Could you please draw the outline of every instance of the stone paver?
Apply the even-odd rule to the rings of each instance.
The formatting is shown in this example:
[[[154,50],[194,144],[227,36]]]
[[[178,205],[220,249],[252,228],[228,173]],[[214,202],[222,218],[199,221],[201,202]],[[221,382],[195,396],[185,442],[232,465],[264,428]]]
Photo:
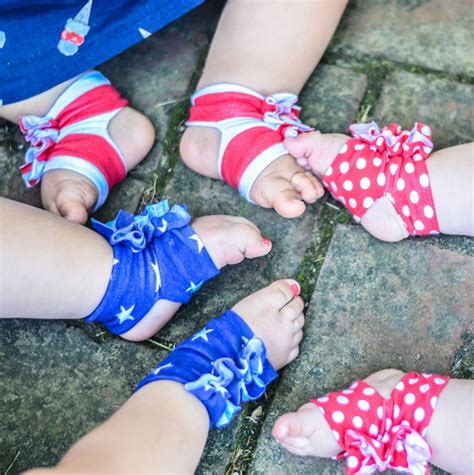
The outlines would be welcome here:
[[[101,343],[99,338],[92,339],[82,329],[65,322],[39,321],[5,321],[0,321],[0,354],[1,362],[0,392],[2,400],[0,406],[0,473],[4,471],[19,451],[18,457],[10,473],[16,473],[34,466],[49,466],[57,462],[69,447],[81,436],[107,418],[123,404],[143,376],[148,372],[166,355],[165,351],[143,345],[135,345],[117,338]]]
[[[162,30],[99,67],[125,97],[130,100],[131,105],[141,111],[151,119],[156,128],[158,140],[154,148],[147,158],[133,171],[133,175],[146,178],[149,173],[165,170],[168,165],[169,158],[165,153],[163,145],[168,129],[169,122],[177,115],[183,120],[183,112],[187,107],[192,88],[197,78],[199,63],[206,51],[223,4],[214,0],[206,3]]]
[[[304,122],[324,133],[335,132],[346,132],[350,121],[354,120],[367,85],[367,78],[363,75],[335,66],[321,65],[313,74],[305,86],[300,96],[300,103],[304,105],[301,117]],[[333,85],[337,83],[337,89]]]
[[[428,241],[411,240],[396,244],[383,243],[369,236],[362,228],[353,226],[338,226],[331,244],[306,316],[305,335],[299,356],[284,373],[261,434],[255,460],[250,473],[283,473],[287,474],[326,473],[342,473],[342,468],[332,462],[293,456],[281,449],[271,436],[271,428],[278,415],[295,409],[315,396],[347,386],[354,379],[363,378],[380,369],[394,367],[404,370],[431,371],[449,373],[454,361],[454,353],[463,345],[462,332],[472,331],[474,308],[474,258],[431,246]]]
[[[331,43],[329,51],[347,56],[367,55],[378,58],[384,58],[401,63],[454,73],[474,76],[474,58],[472,54],[473,28],[474,19],[471,0],[456,0],[447,2],[446,0],[358,0],[350,3],[344,15],[335,37]]]
[[[445,80],[422,76],[405,72],[395,72],[386,79],[380,99],[374,112],[374,118],[381,125],[396,121],[400,123],[405,128],[411,128],[416,120],[432,125],[435,146],[437,149],[452,145],[474,141],[474,116],[472,112],[474,103],[474,86],[467,85]]]

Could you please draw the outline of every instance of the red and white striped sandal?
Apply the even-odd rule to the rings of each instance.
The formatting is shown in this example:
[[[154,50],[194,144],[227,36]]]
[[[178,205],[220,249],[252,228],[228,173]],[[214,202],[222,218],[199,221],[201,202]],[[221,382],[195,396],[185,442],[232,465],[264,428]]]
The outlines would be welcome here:
[[[108,133],[108,124],[128,103],[102,74],[96,71],[91,71],[78,78],[61,94],[45,116],[23,115],[19,121],[20,127],[30,145],[25,156],[25,164],[20,168],[26,187],[32,187],[39,183],[46,172],[57,169],[71,170],[88,178],[98,190],[98,197],[94,210],[98,209],[105,201],[111,188],[126,178],[127,166],[123,154]]]
[[[250,196],[251,189],[258,177],[265,168],[280,157],[288,153],[283,144],[284,138],[314,129],[303,124],[298,117],[301,109],[296,104],[298,97],[290,93],[279,93],[266,97],[248,88],[235,84],[221,83],[206,87],[196,92],[191,99],[190,117],[185,125],[216,128],[221,135],[218,157],[218,170],[220,178],[239,191],[247,201],[254,203]]]

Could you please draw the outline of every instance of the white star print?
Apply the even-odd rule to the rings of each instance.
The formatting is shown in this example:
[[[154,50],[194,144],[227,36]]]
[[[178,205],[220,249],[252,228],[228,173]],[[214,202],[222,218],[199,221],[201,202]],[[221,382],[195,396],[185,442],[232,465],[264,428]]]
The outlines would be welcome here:
[[[152,35],[151,34],[149,31],[143,28],[139,27],[138,30],[141,35],[145,40],[147,38]]]
[[[202,330],[195,334],[191,341],[195,341],[196,339],[201,338],[208,342],[209,341],[208,338],[207,334],[214,331],[213,329],[206,330],[208,329],[204,328]]]
[[[200,254],[202,250],[204,245],[203,244],[200,238],[197,234],[191,235],[189,239],[195,240],[198,246],[198,251]]]
[[[114,266],[120,262],[119,260],[114,258],[113,262],[113,266]]]
[[[152,262],[151,265],[155,274],[156,279],[155,292],[155,294],[158,290],[161,284],[161,278],[159,268],[157,262],[155,263]]]
[[[162,222],[162,226],[157,228],[159,229],[158,230],[162,232],[163,233],[167,230],[167,226],[168,226],[167,222],[163,217]]]
[[[193,284],[195,283],[191,281],[190,283],[190,287],[185,291],[193,293],[200,289],[203,284],[203,281],[201,281],[197,284]]]
[[[153,371],[154,376],[155,375],[158,375],[160,371],[166,368],[170,368],[174,366],[173,365],[172,363],[168,363],[168,364],[159,367]]]
[[[130,307],[131,308],[126,309],[122,306],[120,306],[120,312],[115,315],[119,320],[120,324],[122,324],[127,320],[134,320],[134,317],[130,313],[134,310],[135,304]]]

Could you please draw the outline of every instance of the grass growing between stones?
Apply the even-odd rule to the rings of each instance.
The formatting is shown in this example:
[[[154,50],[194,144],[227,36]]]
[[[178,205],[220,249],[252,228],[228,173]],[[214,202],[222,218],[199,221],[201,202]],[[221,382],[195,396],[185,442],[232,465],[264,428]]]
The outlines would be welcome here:
[[[307,305],[314,291],[320,271],[324,262],[328,248],[336,227],[339,224],[349,224],[353,221],[350,213],[337,202],[331,198],[327,198],[322,205],[322,209],[314,230],[312,241],[303,259],[298,273],[296,278],[300,284],[302,289],[301,294]]]
[[[189,107],[189,101],[187,97],[182,100],[175,103],[169,110],[167,128],[160,151],[160,166],[151,174],[147,180],[147,187],[142,197],[139,207],[140,212],[145,205],[154,202],[161,197],[166,186],[173,173],[175,166],[179,159],[179,144],[184,129],[183,125],[188,113]]]
[[[354,55],[348,56],[340,52],[334,53],[326,53],[322,59],[321,63],[349,69],[359,74],[364,74],[367,78],[367,87],[359,109],[359,114],[357,118],[358,122],[368,122],[371,118],[370,113],[380,98],[386,78],[392,73],[396,71],[403,71],[411,73],[431,79],[443,79],[469,85],[474,85],[474,77],[469,75],[455,74],[413,65],[395,62],[381,57],[375,57],[367,55]]]
[[[16,454],[9,464],[3,473],[3,475],[9,475],[14,465],[20,454],[20,450],[19,452],[18,450]]]
[[[179,147],[182,135],[185,130],[184,123],[187,119],[190,106],[189,98],[195,89],[202,72],[207,55],[207,48],[205,48],[198,58],[195,70],[189,86],[188,93],[185,98],[174,103],[169,110],[167,128],[163,141],[161,150],[160,165],[150,177],[148,180],[148,186],[144,193],[138,209],[142,210],[144,206],[155,201],[161,197],[166,186],[173,174],[175,166],[178,162],[180,158]]]

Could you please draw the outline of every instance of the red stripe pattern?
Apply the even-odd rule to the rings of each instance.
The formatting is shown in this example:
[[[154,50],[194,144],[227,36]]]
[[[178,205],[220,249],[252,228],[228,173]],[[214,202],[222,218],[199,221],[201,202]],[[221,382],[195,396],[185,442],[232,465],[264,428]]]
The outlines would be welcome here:
[[[44,164],[54,157],[65,155],[88,161],[96,167],[104,176],[110,189],[125,178],[127,172],[124,162],[113,146],[103,136],[86,133],[74,133],[65,136],[62,140],[58,139],[61,130],[67,127],[98,115],[113,111],[125,107],[128,103],[111,85],[105,84],[96,87],[86,92],[71,102],[54,118],[29,116],[20,116],[19,125],[27,140],[31,145],[26,157],[27,163],[19,168],[29,186],[34,186],[41,181],[44,170]],[[37,171],[32,174],[33,168]]]
[[[308,131],[313,129],[304,125],[299,119],[300,108],[296,104],[297,97],[290,94],[278,94],[266,97],[238,92],[215,92],[199,95],[194,99],[187,125],[210,123],[209,127],[217,127],[222,133],[235,134],[228,143],[222,157],[220,173],[223,179],[234,188],[238,189],[242,176],[251,163],[262,153],[274,145],[283,143],[283,139],[289,135],[296,135],[303,131]],[[243,131],[237,129],[248,124],[248,129]]]

